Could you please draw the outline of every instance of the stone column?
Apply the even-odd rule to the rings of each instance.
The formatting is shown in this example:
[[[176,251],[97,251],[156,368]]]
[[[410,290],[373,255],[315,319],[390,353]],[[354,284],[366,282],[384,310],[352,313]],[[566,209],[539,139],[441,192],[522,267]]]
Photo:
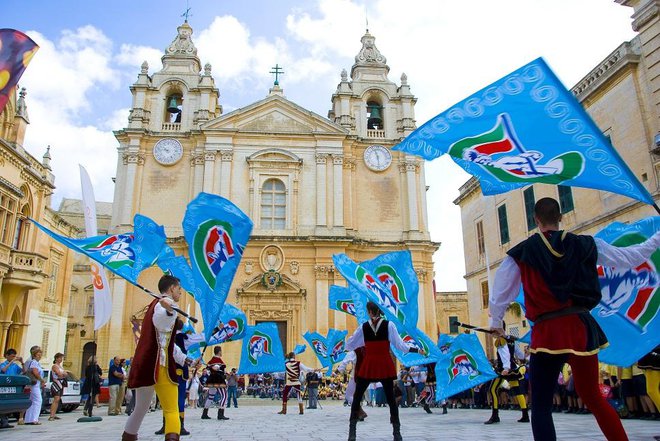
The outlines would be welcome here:
[[[353,229],[355,228],[354,218],[355,218],[353,198],[353,172],[356,167],[356,163],[355,159],[349,158],[344,158],[343,163],[343,169],[347,170],[348,177],[347,182],[347,186],[344,193],[344,198],[346,201],[346,213],[344,217],[344,225],[346,228]]]
[[[221,176],[220,195],[230,200],[231,192],[231,169],[233,157],[233,151],[227,150],[223,150],[221,153]]]
[[[5,348],[5,343],[7,339],[7,336],[10,326],[13,323],[10,321],[0,321],[0,354],[4,354],[5,350],[9,348]]]
[[[121,202],[122,206],[121,225],[131,225],[132,223],[134,211],[135,182],[137,175],[137,167],[144,164],[144,156],[136,152],[126,152],[123,157],[123,161],[126,171],[124,193]]]
[[[316,218],[317,216],[316,223],[317,227],[323,227],[327,226],[327,219],[326,206],[327,202],[326,187],[327,176],[326,169],[328,154],[316,154]]]
[[[123,316],[125,304],[125,300],[127,295],[127,283],[125,279],[113,275],[111,284],[112,288],[112,313],[109,325],[104,327],[105,332],[108,336],[106,349],[109,354],[116,354],[123,353],[122,336],[123,327],[126,325],[123,320]],[[97,340],[97,354],[102,347]],[[103,327],[100,332],[104,331]]]
[[[417,163],[412,161],[407,161],[405,164],[408,201],[409,227],[410,231],[419,231],[419,222],[418,205],[417,194],[416,171],[418,167]]]
[[[214,187],[214,170],[216,153],[211,151],[204,154],[204,166],[203,187],[203,191],[209,193],[213,193]]]
[[[344,227],[343,212],[343,155],[333,155],[333,227]]]
[[[205,162],[204,155],[200,153],[192,153],[191,156],[191,165],[193,168],[193,179],[192,192],[191,199],[195,198],[203,189],[204,173],[204,164]]]
[[[334,272],[334,267],[331,265],[315,265],[316,285],[316,331],[323,335],[327,334],[328,328],[328,317],[329,313],[328,298],[329,289],[328,282],[328,274]]]

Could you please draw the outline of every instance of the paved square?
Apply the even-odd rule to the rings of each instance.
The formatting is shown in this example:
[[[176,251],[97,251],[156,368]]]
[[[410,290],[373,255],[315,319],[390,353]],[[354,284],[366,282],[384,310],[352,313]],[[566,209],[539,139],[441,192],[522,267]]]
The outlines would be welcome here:
[[[304,415],[299,415],[296,403],[291,403],[289,415],[277,415],[281,405],[278,401],[243,398],[239,400],[239,408],[227,409],[226,414],[231,420],[224,421],[200,419],[201,409],[187,409],[186,414],[186,427],[193,435],[181,439],[193,441],[344,441],[347,437],[349,409],[337,401],[322,401],[323,409],[306,410]],[[421,408],[401,409],[402,433],[405,441],[459,440],[464,441],[515,441],[532,439],[530,425],[515,422],[521,415],[516,411],[501,411],[502,423],[489,426],[482,424],[491,414],[486,410],[450,410],[447,415],[440,415],[440,409],[433,409],[434,414],[428,415]],[[61,421],[47,422],[47,416],[42,416],[40,426],[20,426],[0,431],[0,440],[76,441],[80,440],[101,441],[120,440],[126,416],[106,416],[107,408],[98,409],[97,415],[103,417],[103,421],[95,423],[76,423],[77,418],[83,416],[80,409],[68,414],[59,414]],[[573,415],[555,414],[558,440],[604,440],[592,415]],[[358,424],[358,440],[379,441],[388,441],[392,440],[387,408],[368,408],[369,417],[363,422]],[[631,441],[653,441],[653,435],[660,435],[660,421],[624,420],[624,425]],[[160,441],[164,438],[153,434],[161,425],[161,412],[148,413],[139,434],[140,441]],[[216,417],[216,410],[211,408],[210,415]]]

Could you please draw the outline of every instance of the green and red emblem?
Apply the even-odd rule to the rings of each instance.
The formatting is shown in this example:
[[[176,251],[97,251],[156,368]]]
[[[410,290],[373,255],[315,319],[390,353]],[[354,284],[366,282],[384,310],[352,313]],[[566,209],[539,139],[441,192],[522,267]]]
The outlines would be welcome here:
[[[389,289],[393,299],[399,304],[406,303],[408,301],[404,284],[394,268],[389,265],[381,265],[376,268],[375,273],[377,278],[386,289]]]
[[[376,296],[377,301],[374,303],[377,303],[381,309],[386,310],[399,320],[403,324],[405,321],[405,315],[402,309],[398,307],[398,305],[392,296],[391,291],[382,288],[379,281],[377,282],[373,276],[362,267],[358,265],[356,269],[356,279],[372,293]]]
[[[251,364],[255,366],[257,365],[258,359],[260,356],[267,355],[272,355],[272,340],[270,336],[257,330],[256,330],[249,340],[248,345],[248,359]]]
[[[476,369],[477,363],[475,359],[469,353],[462,350],[457,350],[452,353],[450,362],[447,370],[450,384],[457,376],[467,376],[470,381],[480,375],[479,371]]]
[[[230,224],[226,222],[218,220],[210,219],[199,225],[194,235],[192,250],[197,267],[205,282],[212,291],[215,287],[216,277],[228,261],[236,255],[236,251],[232,238],[232,228]]]

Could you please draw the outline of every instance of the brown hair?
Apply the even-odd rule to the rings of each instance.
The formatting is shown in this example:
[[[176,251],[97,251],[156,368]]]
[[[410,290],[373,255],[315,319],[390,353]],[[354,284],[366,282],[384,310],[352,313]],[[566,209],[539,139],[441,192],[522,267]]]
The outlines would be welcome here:
[[[558,224],[560,221],[562,216],[561,215],[559,203],[553,198],[546,197],[541,199],[536,202],[534,209],[534,214],[540,222],[544,225],[551,225]]]
[[[55,354],[53,360],[53,364],[56,364],[58,358],[62,357],[63,359],[64,355],[64,354],[59,352]]]

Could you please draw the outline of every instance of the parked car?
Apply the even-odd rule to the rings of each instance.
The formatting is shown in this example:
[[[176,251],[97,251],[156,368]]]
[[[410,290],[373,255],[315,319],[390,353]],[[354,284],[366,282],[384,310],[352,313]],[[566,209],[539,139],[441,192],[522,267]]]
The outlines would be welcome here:
[[[27,376],[19,375],[0,375],[0,428],[8,427],[8,415],[27,410],[31,406],[30,397],[30,381]]]
[[[76,409],[80,406],[81,398],[81,385],[79,379],[72,374],[70,372],[67,376],[67,385],[64,389],[58,409],[64,412],[70,412]],[[44,387],[44,396],[42,408],[48,408],[48,412],[53,399],[50,393],[50,390],[52,379],[50,370],[44,370],[43,376],[47,379],[47,381]]]

